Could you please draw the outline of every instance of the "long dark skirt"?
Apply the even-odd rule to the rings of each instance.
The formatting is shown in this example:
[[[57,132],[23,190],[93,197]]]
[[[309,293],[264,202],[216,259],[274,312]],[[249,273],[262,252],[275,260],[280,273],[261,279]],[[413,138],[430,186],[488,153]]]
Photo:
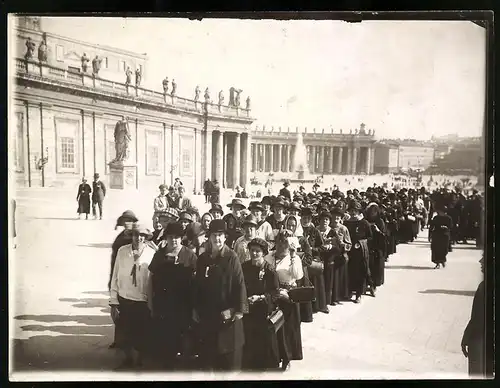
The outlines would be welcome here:
[[[309,278],[314,287],[315,301],[312,302],[312,309],[314,313],[323,310],[327,309],[327,304],[325,283],[325,279],[324,272],[320,274],[312,275],[309,274]]]
[[[410,220],[405,219],[404,221],[401,221],[401,223],[399,231],[399,241],[403,243],[405,243],[410,242],[414,240],[412,226],[412,221]]]
[[[447,259],[447,255],[449,250],[448,242],[446,241],[435,241],[437,242],[432,241],[431,244],[431,261],[436,264],[439,264],[446,263]]]
[[[384,258],[381,250],[374,250],[370,252],[370,270],[373,282],[376,287],[380,286],[384,284],[385,262],[385,258]]]
[[[177,354],[185,352],[183,347],[188,331],[188,324],[180,322],[171,316],[169,317],[157,317],[153,320],[152,331],[155,340],[152,344],[152,351],[156,359],[169,367],[175,368],[178,364],[176,360]]]
[[[120,336],[117,338],[115,330],[115,337],[117,347],[124,350],[129,350],[134,349],[143,353],[147,352],[150,348],[151,319],[150,312],[146,302],[135,301],[123,298],[118,296],[120,314],[118,322]]]
[[[245,370],[260,370],[273,369],[278,367],[280,362],[280,358],[278,342],[278,337],[273,328],[270,328],[265,316],[250,313],[245,315],[243,323],[244,325],[245,338],[250,339],[245,342],[243,349],[243,358],[242,365]]]
[[[362,248],[357,250],[351,250],[349,253],[349,260],[348,264],[349,278],[350,291],[355,292],[358,297],[365,293],[367,286],[367,279],[369,272],[369,268],[368,261],[369,259],[368,254],[364,254]]]
[[[89,214],[90,212],[90,196],[80,196],[78,203],[78,207],[77,212],[79,214]]]
[[[284,324],[282,328],[282,335],[278,338],[282,338],[279,342],[280,348],[280,356],[281,360],[302,360],[303,358],[301,333],[300,310],[298,303],[292,303],[288,301],[279,301],[278,304],[282,310],[284,315]]]
[[[312,302],[307,302],[303,303],[300,303],[300,318],[301,322],[308,323],[313,322],[313,307]],[[309,286],[313,283],[310,280],[307,266],[303,266],[304,277],[296,283],[299,286]]]
[[[350,299],[351,295],[349,287],[349,279],[348,264],[343,256],[336,258],[332,267],[332,276],[333,278],[330,301],[329,303],[335,302],[336,303]]]
[[[396,232],[390,232],[387,236],[387,254],[388,256],[392,254],[396,253],[396,242],[394,234]]]

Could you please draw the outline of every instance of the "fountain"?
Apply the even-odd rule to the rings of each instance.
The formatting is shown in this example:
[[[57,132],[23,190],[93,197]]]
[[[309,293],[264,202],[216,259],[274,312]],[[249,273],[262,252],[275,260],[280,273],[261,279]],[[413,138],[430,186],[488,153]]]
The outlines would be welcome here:
[[[304,179],[305,171],[307,167],[307,151],[305,146],[303,142],[303,138],[302,133],[298,133],[293,162],[293,171],[297,172],[299,181]]]

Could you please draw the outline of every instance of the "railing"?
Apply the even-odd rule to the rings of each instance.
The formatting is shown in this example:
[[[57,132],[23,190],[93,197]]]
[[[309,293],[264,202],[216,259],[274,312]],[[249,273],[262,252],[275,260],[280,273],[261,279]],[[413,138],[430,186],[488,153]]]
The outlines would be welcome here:
[[[87,73],[78,73],[33,60],[27,60],[20,58],[16,58],[15,63],[15,68],[18,75],[26,75],[49,80],[87,87],[96,90],[136,99],[141,101],[170,106],[190,111],[203,112],[205,106],[207,112],[212,114],[235,117],[250,118],[250,110],[243,108],[216,104],[212,102],[196,101],[135,86],[100,78]]]

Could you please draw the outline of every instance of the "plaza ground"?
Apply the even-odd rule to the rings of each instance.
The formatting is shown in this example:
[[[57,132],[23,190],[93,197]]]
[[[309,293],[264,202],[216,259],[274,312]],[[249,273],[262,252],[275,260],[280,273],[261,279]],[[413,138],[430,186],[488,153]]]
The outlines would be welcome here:
[[[122,375],[112,370],[120,360],[116,351],[107,348],[112,341],[113,329],[109,314],[107,286],[111,243],[118,232],[114,230],[116,219],[125,209],[132,209],[145,224],[151,224],[153,193],[126,193],[110,190],[104,206],[105,215],[102,221],[76,219],[76,192],[50,189],[20,189],[15,193],[17,201],[17,249],[9,257],[10,336],[12,340],[11,377],[16,379],[30,372],[33,379],[36,372],[52,372],[51,378],[68,379],[64,372],[81,372],[85,379],[101,379],[105,375],[120,380]],[[470,315],[473,295],[480,281],[480,251],[476,250],[474,244],[455,246],[445,269],[434,270],[431,259],[426,230],[415,243],[398,246],[398,253],[391,256],[386,268],[385,285],[380,288],[375,299],[366,295],[361,304],[346,303],[332,308],[329,315],[315,315],[314,322],[301,324],[305,360],[292,362],[292,369],[284,374],[256,375],[251,377],[260,379],[345,378],[467,378],[467,363],[460,350],[461,337]],[[200,196],[193,200],[203,212],[207,207]],[[173,379],[163,374],[155,378]],[[197,378],[190,374],[179,378]]]

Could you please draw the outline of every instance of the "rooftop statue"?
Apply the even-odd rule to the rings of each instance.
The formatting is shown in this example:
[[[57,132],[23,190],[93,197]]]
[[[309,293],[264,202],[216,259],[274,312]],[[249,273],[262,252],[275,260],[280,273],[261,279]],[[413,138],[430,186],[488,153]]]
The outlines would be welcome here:
[[[218,105],[223,105],[224,101],[224,98],[223,91],[222,89],[219,93],[218,98]]]
[[[140,68],[137,68],[135,72],[135,76],[136,86],[139,87],[141,82],[142,77],[142,73]]]
[[[25,59],[28,60],[32,59],[34,56],[35,49],[36,45],[31,39],[29,36],[25,43],[27,50],[25,55]]]
[[[102,58],[101,60],[96,54],[96,56],[92,61],[93,73],[96,77],[97,76],[100,70],[102,62]]]
[[[168,92],[169,82],[168,77],[164,77],[166,78],[162,81],[163,90],[164,94],[167,94]]]
[[[210,102],[210,94],[208,86],[205,90],[204,96],[205,100],[205,102],[208,102],[206,103]]]
[[[41,42],[38,49],[38,58],[40,62],[47,62],[48,57],[47,52],[48,51],[45,39],[41,41]]]
[[[249,96],[248,96],[246,100],[246,109],[249,110],[250,110],[251,104],[251,100]]]
[[[172,96],[176,95],[177,84],[176,83],[174,78],[172,81],[172,87],[171,94]]]
[[[200,89],[198,85],[197,85],[195,89],[195,94],[194,101],[198,101],[199,99],[201,90]]]
[[[88,68],[88,64],[90,60],[87,56],[85,52],[81,58],[81,62],[82,70],[85,74],[86,73]]]

